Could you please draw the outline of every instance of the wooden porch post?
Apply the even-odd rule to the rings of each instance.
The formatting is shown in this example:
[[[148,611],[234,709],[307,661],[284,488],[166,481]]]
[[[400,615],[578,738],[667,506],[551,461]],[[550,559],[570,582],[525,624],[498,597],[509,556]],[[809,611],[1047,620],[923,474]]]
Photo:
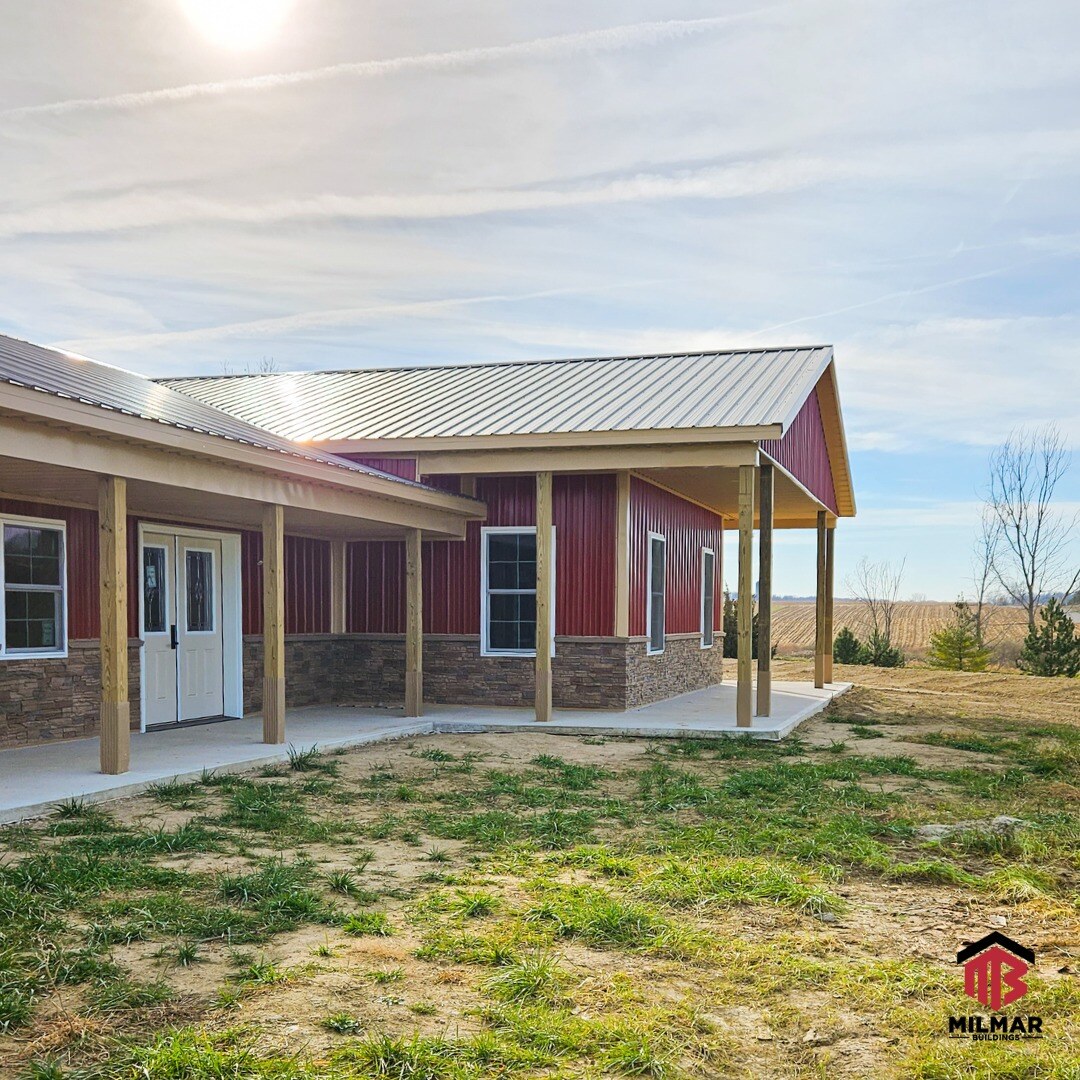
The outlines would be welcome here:
[[[126,478],[106,476],[100,479],[98,496],[99,528],[100,646],[101,664],[100,767],[104,774],[118,774],[128,771],[130,766],[130,715],[128,669],[127,503],[126,496]]]
[[[535,714],[538,721],[550,721],[552,710],[552,671],[550,646],[553,628],[554,606],[552,592],[552,549],[551,538],[553,518],[552,499],[552,472],[545,471],[536,473],[536,637],[535,660]]]
[[[752,564],[755,470],[754,465],[740,465],[739,470],[739,522],[738,577],[737,704],[737,727],[748,727],[752,726],[752,670],[753,568]]]
[[[423,714],[423,679],[422,662],[423,638],[422,534],[421,529],[409,529],[406,534],[406,627],[405,716],[418,717]]]
[[[285,743],[284,565],[283,508],[279,503],[264,506],[262,526],[263,564],[263,635],[264,657],[263,706],[263,742],[269,744]]]
[[[834,596],[834,564],[835,524],[827,529],[826,540],[826,574],[824,627],[825,631],[823,676],[825,683],[831,684],[833,680],[833,647],[834,639],[833,618]]]
[[[616,473],[616,540],[615,563],[615,636],[619,638],[629,638],[630,547],[630,534],[629,525],[631,480],[629,470]]]
[[[774,474],[772,463],[763,461],[759,470],[760,497],[759,514],[758,632],[757,649],[757,715],[767,717],[771,714],[771,616]]]
[[[814,687],[823,688],[825,681],[825,652],[826,590],[827,586],[826,573],[826,512],[822,510],[817,512],[817,569],[816,592],[816,624],[814,678]]]
[[[347,545],[345,540],[331,540],[330,545],[330,633],[336,635],[346,634],[347,616],[347,589],[346,585],[347,571]]]

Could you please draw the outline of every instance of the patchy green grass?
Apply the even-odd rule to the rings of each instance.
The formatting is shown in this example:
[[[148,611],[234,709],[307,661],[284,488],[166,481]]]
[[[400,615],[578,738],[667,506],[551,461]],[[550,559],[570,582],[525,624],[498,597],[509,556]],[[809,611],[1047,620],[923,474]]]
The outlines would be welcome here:
[[[959,713],[915,713],[905,698],[860,690],[780,746],[744,739],[618,740],[529,737],[445,738],[329,755],[312,748],[257,777],[206,773],[198,783],[162,782],[146,793],[144,817],[70,801],[44,822],[0,830],[0,1072],[14,1060],[13,1076],[86,1080],[367,1080],[497,1080],[585,1077],[839,1076],[1071,1078],[1080,1076],[1075,1028],[1080,992],[1066,948],[1080,926],[1080,734],[1067,722],[969,724]],[[1023,1010],[1044,1016],[1048,1038],[1021,1044],[965,1044],[941,1034],[945,1017],[973,1011],[949,953],[999,921],[1040,957]],[[978,821],[1002,813],[1026,824],[1002,834],[971,826],[937,842],[918,838],[924,822]]]

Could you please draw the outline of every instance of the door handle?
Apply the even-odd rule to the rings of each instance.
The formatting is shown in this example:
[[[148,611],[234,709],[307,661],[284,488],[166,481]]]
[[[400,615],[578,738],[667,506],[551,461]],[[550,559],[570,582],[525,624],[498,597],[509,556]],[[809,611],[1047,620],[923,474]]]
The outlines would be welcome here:
[[[172,650],[176,650],[178,646],[177,629],[177,624],[172,624],[170,628],[170,647]]]

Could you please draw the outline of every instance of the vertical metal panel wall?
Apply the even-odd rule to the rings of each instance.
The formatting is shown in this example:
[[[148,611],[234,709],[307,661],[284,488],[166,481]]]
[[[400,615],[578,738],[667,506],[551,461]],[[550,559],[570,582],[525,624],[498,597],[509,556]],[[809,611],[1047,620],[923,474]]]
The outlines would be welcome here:
[[[330,541],[285,535],[284,541],[285,593],[285,633],[290,634],[330,633]],[[262,537],[260,532],[242,531],[241,537],[242,614],[243,632],[247,634],[261,634],[263,623],[262,600]]]
[[[552,501],[557,540],[556,632],[561,635],[588,636],[612,635],[614,622],[615,477],[599,476],[556,476]],[[463,542],[439,541],[424,543],[424,611],[425,633],[479,635],[481,523],[471,522]],[[400,542],[358,542],[349,548],[349,631],[367,633],[402,633],[404,629],[404,550]],[[535,524],[535,477],[527,476],[478,477],[477,494],[488,506],[487,526],[529,526]]]
[[[382,457],[344,453],[337,456],[359,463],[380,471],[409,480],[417,480],[415,458],[390,457]]]
[[[808,398],[787,431],[780,440],[764,440],[760,448],[786,469],[823,503],[836,513],[837,507],[832,472],[816,388]]]
[[[720,516],[634,476],[631,483],[630,526],[630,635],[639,637],[646,633],[648,550],[648,532],[654,532],[666,536],[666,608],[665,629],[668,634],[699,632],[701,620],[701,600],[702,548],[711,548],[715,553],[715,621],[718,629],[722,616],[722,520]]]

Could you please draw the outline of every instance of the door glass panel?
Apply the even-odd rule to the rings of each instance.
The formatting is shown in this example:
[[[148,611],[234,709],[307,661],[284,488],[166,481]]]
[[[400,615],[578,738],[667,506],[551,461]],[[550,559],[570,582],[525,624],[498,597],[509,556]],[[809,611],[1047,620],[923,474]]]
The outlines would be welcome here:
[[[188,632],[213,631],[213,619],[214,602],[213,591],[213,557],[210,551],[190,550],[186,552],[187,628]]]
[[[166,552],[164,548],[146,546],[143,553],[144,609],[144,631],[150,633],[164,633],[166,629]]]

